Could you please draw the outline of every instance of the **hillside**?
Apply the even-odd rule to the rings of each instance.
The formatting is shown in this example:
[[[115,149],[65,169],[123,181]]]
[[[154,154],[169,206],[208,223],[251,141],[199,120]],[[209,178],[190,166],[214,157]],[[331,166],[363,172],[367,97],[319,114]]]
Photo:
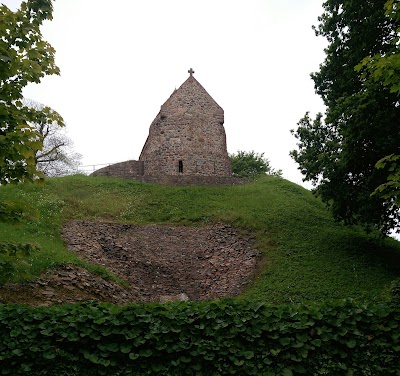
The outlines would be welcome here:
[[[220,223],[234,226],[242,236],[252,240],[261,257],[257,273],[246,290],[241,296],[249,299],[277,303],[317,301],[350,297],[362,301],[382,301],[386,299],[389,286],[392,280],[400,277],[400,243],[392,239],[381,240],[376,236],[367,236],[359,229],[351,229],[333,221],[323,204],[307,190],[286,180],[267,176],[252,183],[240,186],[218,187],[169,187],[119,179],[72,176],[46,180],[45,185],[24,185],[0,187],[0,198],[2,202],[16,201],[30,208],[17,223],[2,223],[0,227],[0,238],[2,242],[34,243],[41,248],[28,258],[29,264],[24,263],[24,257],[19,261],[17,269],[8,274],[3,273],[1,283],[33,280],[48,269],[67,264],[74,264],[117,281],[121,281],[102,267],[93,265],[67,249],[61,237],[61,231],[64,224],[71,220],[97,221],[130,224],[164,224],[196,227]],[[5,257],[1,255],[4,266]]]

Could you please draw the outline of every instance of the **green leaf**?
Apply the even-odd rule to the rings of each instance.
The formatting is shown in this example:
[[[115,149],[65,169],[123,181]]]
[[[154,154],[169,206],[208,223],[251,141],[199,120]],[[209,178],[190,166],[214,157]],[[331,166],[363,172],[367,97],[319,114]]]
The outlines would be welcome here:
[[[151,366],[151,368],[153,371],[158,373],[164,370],[165,368],[162,364],[158,363],[152,363]]]
[[[89,351],[84,351],[83,353],[85,358],[89,360],[90,361],[95,364],[99,364],[100,359],[95,355],[91,353],[87,352]]]
[[[252,351],[245,351],[244,353],[243,351],[243,355],[246,359],[250,359],[254,357],[254,352]]]
[[[190,363],[192,360],[190,357],[182,356],[178,359],[182,362],[185,363]]]
[[[47,359],[52,359],[56,358],[56,354],[53,352],[44,352],[43,355],[44,358]]]
[[[239,359],[235,358],[233,362],[236,366],[242,366],[244,364],[244,360]]]
[[[320,339],[315,339],[310,342],[315,346],[320,347],[322,343]]]
[[[135,360],[139,358],[140,356],[139,354],[135,353],[131,353],[133,352],[129,353],[129,357],[131,360]]]
[[[283,346],[285,346],[289,345],[290,341],[291,342],[290,338],[289,338],[283,337],[285,338],[280,338],[279,341]]]
[[[132,348],[132,346],[128,344],[121,344],[120,349],[121,352],[124,353],[130,353],[130,352]]]
[[[356,340],[352,339],[350,339],[350,340],[346,342],[346,344],[349,348],[353,348],[356,347],[357,343]]]
[[[18,348],[13,350],[12,349],[12,354],[19,356],[22,356],[23,354],[22,350]]]

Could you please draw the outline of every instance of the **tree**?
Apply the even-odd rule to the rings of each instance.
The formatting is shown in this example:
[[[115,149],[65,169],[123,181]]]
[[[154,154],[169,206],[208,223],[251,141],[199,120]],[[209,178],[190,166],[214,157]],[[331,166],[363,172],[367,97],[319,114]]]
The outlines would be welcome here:
[[[320,24],[315,30],[317,35],[326,37],[329,43],[325,51],[326,57],[318,72],[312,74],[316,91],[322,98],[327,108],[325,116],[318,114],[315,119],[311,119],[308,113],[299,121],[297,130],[291,131],[299,141],[299,150],[292,150],[291,155],[305,176],[304,180],[309,180],[315,185],[315,190],[330,207],[335,218],[348,224],[361,223],[368,227],[373,226],[385,233],[399,226],[399,215],[397,206],[389,198],[383,201],[375,195],[371,195],[377,186],[385,182],[387,175],[383,170],[375,169],[376,162],[385,156],[400,153],[400,109],[398,95],[378,80],[368,79],[354,68],[367,56],[389,56],[396,51],[398,20],[387,16],[384,8],[385,0],[327,0],[324,4],[324,13],[319,18]]]
[[[361,63],[356,66],[356,70],[362,73],[363,78],[380,82],[385,86],[389,87],[391,92],[400,95],[400,26],[393,33],[397,33],[397,37],[392,42],[395,48],[392,52],[384,55],[378,54],[372,56],[368,56],[363,59]],[[391,154],[378,161],[375,167],[379,169],[386,169],[388,173],[386,182],[378,186],[374,193],[386,200],[391,200],[392,204],[400,208],[400,155]],[[390,0],[385,3],[386,15],[399,23],[400,21],[400,3]]]
[[[29,83],[40,83],[42,77],[46,75],[59,74],[59,70],[54,61],[55,50],[42,37],[40,30],[43,21],[52,19],[52,0],[29,0],[21,3],[20,9],[14,12],[4,5],[0,5],[0,184],[16,183],[22,181],[31,181],[41,178],[41,173],[36,169],[35,158],[35,153],[42,148],[42,136],[29,124],[36,123],[45,123],[50,124],[56,121],[60,126],[64,125],[63,120],[59,114],[54,111],[28,109],[22,102],[22,90]]]
[[[264,153],[257,153],[253,151],[249,152],[239,151],[235,154],[231,154],[229,155],[232,165],[232,170],[234,175],[240,177],[248,177],[253,178],[259,176],[263,174],[268,174],[272,175],[281,176],[282,174],[281,170],[276,171],[271,167],[268,159],[264,157]]]
[[[45,176],[60,176],[70,174],[76,172],[80,164],[81,155],[73,151],[73,141],[65,134],[65,127],[60,126],[58,122],[54,121],[50,124],[45,120],[43,123],[41,118],[37,118],[36,122],[32,124],[41,137],[43,142],[43,146],[41,150],[35,151],[34,157],[36,166],[39,171],[43,172]],[[30,99],[24,99],[23,103],[27,108],[51,114],[54,110]]]

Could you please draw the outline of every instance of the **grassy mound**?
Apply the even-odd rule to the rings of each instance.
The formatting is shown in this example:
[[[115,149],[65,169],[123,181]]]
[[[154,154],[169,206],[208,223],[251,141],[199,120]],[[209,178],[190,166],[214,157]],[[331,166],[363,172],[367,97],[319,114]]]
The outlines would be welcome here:
[[[348,228],[334,222],[323,204],[307,190],[286,180],[267,176],[252,183],[240,186],[218,187],[169,187],[119,179],[78,176],[48,179],[44,185],[24,185],[0,187],[0,202],[15,206],[15,218],[0,225],[0,242],[34,243],[40,248],[28,257],[20,260],[13,271],[0,277],[0,282],[17,281],[34,278],[47,268],[61,264],[72,263],[106,274],[101,268],[88,265],[66,249],[60,236],[60,229],[63,223],[71,219],[103,220],[127,223],[170,223],[186,225],[200,225],[205,223],[222,222],[232,224],[255,237],[257,246],[264,256],[257,278],[243,296],[249,299],[273,303],[319,301],[352,297],[356,300],[377,302],[385,300],[391,282],[400,276],[400,243],[392,239],[381,240],[377,237],[365,235],[361,230]],[[0,255],[0,266],[5,264],[7,256]],[[26,208],[22,215],[18,215],[18,205]]]

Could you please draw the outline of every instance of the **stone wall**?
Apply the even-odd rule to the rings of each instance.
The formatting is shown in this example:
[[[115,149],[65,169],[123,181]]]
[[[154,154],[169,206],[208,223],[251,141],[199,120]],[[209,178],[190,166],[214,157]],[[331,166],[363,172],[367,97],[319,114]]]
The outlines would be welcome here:
[[[149,183],[154,183],[166,185],[183,186],[215,186],[238,185],[248,183],[249,179],[235,177],[207,176],[194,176],[176,175],[174,176],[144,176],[139,178],[139,180]]]
[[[145,161],[144,176],[158,176],[162,175],[177,176],[181,175],[188,176],[232,176],[231,165],[227,152],[225,131],[223,126],[224,120],[224,111],[212,98],[194,77],[190,76],[170,97],[162,106],[160,111],[150,126],[149,135],[138,160]]]
[[[186,175],[142,175],[144,161],[131,161],[123,162],[111,165],[95,171],[91,176],[96,176],[103,177],[103,176],[120,178],[131,179],[146,182],[166,185],[187,186],[204,186],[208,185],[212,186],[227,185],[237,185],[246,183],[250,180],[231,176],[230,177],[216,176]]]
[[[104,176],[124,178],[133,179],[131,178],[143,176],[144,170],[144,162],[142,161],[129,160],[124,162],[117,163],[97,170],[90,175],[95,176]]]

